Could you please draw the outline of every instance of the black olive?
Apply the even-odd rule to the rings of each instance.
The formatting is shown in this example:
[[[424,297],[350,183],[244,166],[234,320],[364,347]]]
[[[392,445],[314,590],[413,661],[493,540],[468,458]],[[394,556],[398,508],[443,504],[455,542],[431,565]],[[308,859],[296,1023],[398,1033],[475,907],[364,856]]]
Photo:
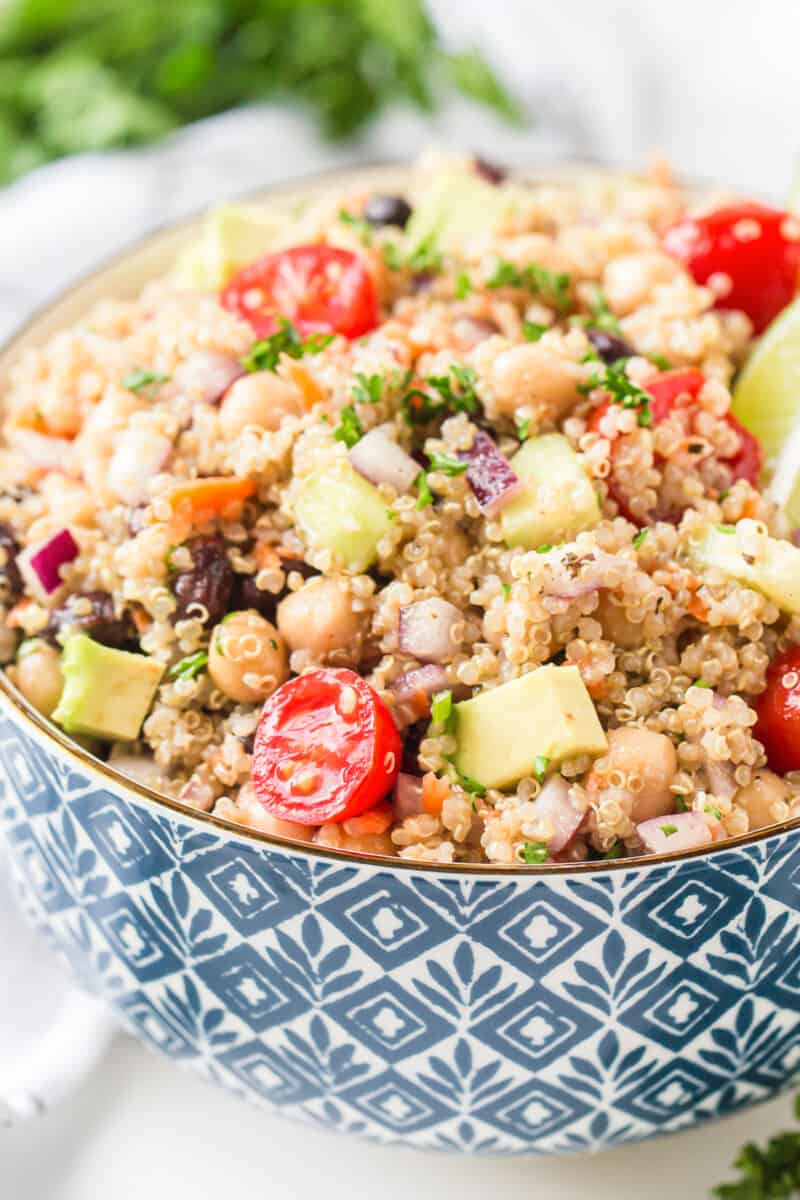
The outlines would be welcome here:
[[[368,201],[364,213],[366,221],[374,227],[392,226],[404,229],[412,213],[411,205],[400,195],[373,195]]]
[[[401,769],[404,773],[414,775],[421,775],[422,771],[418,756],[421,743],[426,736],[429,722],[425,719],[417,722],[407,727],[402,734],[403,739],[402,760]]]
[[[254,610],[267,619],[274,622],[278,603],[287,594],[289,589],[285,587],[277,594],[256,587],[255,575],[237,575],[235,582],[232,605],[235,610]],[[306,580],[317,575],[317,570],[301,559],[283,559],[281,565],[287,577],[290,573],[297,572]]]
[[[587,328],[586,333],[588,339],[603,362],[610,364],[620,359],[634,356],[637,352],[625,339],[620,336],[598,328]]]
[[[52,611],[45,633],[53,636],[66,630],[85,634],[97,642],[115,649],[124,649],[136,644],[137,640],[136,630],[129,613],[125,611],[117,617],[113,597],[107,592],[98,590],[70,596],[64,603]],[[82,611],[88,605],[89,611]]]
[[[474,170],[481,178],[494,185],[502,183],[506,178],[508,173],[507,169],[481,157],[476,156],[474,160]]]
[[[228,611],[234,582],[234,573],[227,555],[225,540],[218,536],[198,537],[187,544],[194,564],[190,569],[175,574],[172,580],[172,590],[177,602],[177,607],[173,617],[174,622],[200,616],[194,606],[203,606],[208,614],[204,622],[205,627],[217,624]]]
[[[0,583],[5,594],[3,598],[12,603],[23,593],[23,583],[16,560],[20,547],[12,530],[7,524],[1,523],[0,528],[0,547],[5,553],[5,559],[0,568]]]

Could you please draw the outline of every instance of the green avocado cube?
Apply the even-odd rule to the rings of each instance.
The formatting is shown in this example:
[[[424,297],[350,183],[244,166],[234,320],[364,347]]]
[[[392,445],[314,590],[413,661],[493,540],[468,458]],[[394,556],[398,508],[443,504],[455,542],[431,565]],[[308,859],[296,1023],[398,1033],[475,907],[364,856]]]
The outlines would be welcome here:
[[[387,503],[376,488],[364,478],[344,459],[316,472],[302,481],[294,498],[294,510],[297,523],[312,548],[331,550],[335,565],[355,574],[365,570],[376,560],[378,544],[391,528],[391,515]]]
[[[406,227],[407,242],[412,251],[432,243],[444,250],[458,247],[465,239],[498,231],[502,229],[518,204],[518,194],[512,186],[495,186],[485,181],[471,168],[453,165],[436,174],[417,203]]]
[[[274,249],[287,228],[287,217],[276,209],[264,206],[228,204],[212,209],[207,215],[199,232],[194,232],[191,242],[178,258],[176,268],[177,277],[188,286],[203,291],[215,291],[222,287],[239,268],[252,262]]]
[[[61,667],[64,678],[62,695],[51,718],[69,733],[87,735],[110,741],[129,741],[137,738],[165,670],[165,666],[152,658],[107,647],[82,634],[75,634],[66,641],[61,657]]]
[[[795,614],[800,613],[800,550],[789,541],[768,537],[758,542],[759,548],[755,554],[749,544],[741,542],[739,526],[709,526],[701,533],[693,537],[689,544],[689,557],[699,570],[714,568],[724,575],[760,592],[785,612]]]
[[[455,705],[457,748],[453,763],[460,774],[488,788],[506,788],[514,786],[524,776],[533,774],[536,757],[544,757],[553,765],[580,754],[599,755],[607,749],[607,739],[577,667],[547,665]]]
[[[524,490],[503,507],[500,517],[504,538],[509,548],[518,547],[534,550],[542,545],[568,539],[577,533],[596,525],[600,518],[600,505],[593,486],[577,455],[563,434],[551,433],[527,440],[511,461],[511,467],[524,484]]]

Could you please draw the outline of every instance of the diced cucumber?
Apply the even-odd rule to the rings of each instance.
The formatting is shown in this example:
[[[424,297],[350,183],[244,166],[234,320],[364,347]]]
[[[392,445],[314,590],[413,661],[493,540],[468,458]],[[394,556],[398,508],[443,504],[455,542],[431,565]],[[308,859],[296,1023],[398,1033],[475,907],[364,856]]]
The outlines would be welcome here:
[[[563,540],[598,523],[600,516],[599,502],[593,486],[577,455],[563,434],[551,433],[527,440],[511,461],[511,467],[525,484],[525,489],[502,509],[500,518],[506,545],[535,549],[544,544]]]
[[[599,755],[607,749],[607,740],[590,697],[576,666],[545,665],[525,675],[455,705],[457,748],[453,763],[461,775],[475,780],[485,787],[503,788],[512,786],[525,776],[533,774],[535,759],[546,758],[554,767],[567,758],[584,753]]]
[[[800,613],[800,550],[788,541],[767,537],[760,552],[754,555],[748,545],[742,545],[740,528],[711,526],[691,540],[689,547],[690,558],[698,568],[715,568],[730,578],[738,581],[762,593],[782,610],[789,613]]]
[[[215,291],[222,287],[238,269],[276,248],[287,227],[287,215],[265,206],[229,204],[212,209],[207,215],[199,232],[195,232],[192,242],[179,257],[175,269],[178,278],[189,287],[202,291]]]
[[[747,428],[759,438],[768,459],[774,459],[781,451],[793,428],[800,419],[800,298],[797,298],[764,332],[739,376],[733,391],[732,411]]]
[[[315,472],[301,482],[294,501],[294,511],[298,525],[312,548],[331,550],[337,565],[355,574],[364,571],[376,560],[378,544],[391,528],[391,516],[385,500],[375,487],[354,470],[347,460],[340,460],[330,467]]]
[[[450,166],[435,175],[425,193],[418,202],[406,228],[407,241],[411,252],[434,241],[443,250],[460,247],[464,240],[479,234],[489,234],[501,230],[517,202],[515,190],[510,186],[493,187],[468,167]]]

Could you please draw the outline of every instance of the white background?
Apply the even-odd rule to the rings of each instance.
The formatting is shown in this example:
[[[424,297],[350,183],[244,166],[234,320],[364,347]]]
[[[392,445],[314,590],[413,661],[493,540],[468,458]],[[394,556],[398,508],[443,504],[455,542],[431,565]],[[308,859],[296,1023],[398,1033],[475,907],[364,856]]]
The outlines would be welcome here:
[[[550,1199],[630,1200],[705,1197],[711,1185],[725,1177],[736,1149],[747,1137],[762,1138],[790,1119],[785,1099],[704,1130],[588,1160],[462,1160],[370,1147],[266,1118],[121,1039],[83,1089],[43,1120],[0,1134],[0,1199],[12,1200],[200,1200],[213,1196],[280,1196],[295,1200],[346,1200],[376,1192],[383,1200],[546,1196]],[[435,133],[501,159],[535,161],[572,153],[634,164],[652,147],[663,149],[683,172],[724,181],[778,199],[788,193],[800,150],[797,59],[800,5],[790,0],[676,0],[558,0],[557,4],[528,0],[431,0],[454,45],[476,39],[530,100],[540,118],[536,130],[522,138],[497,128],[481,115],[454,105],[439,122]],[[59,164],[0,196],[0,333],[13,327],[30,308],[87,267],[144,230],[223,195],[360,154],[383,158],[414,153],[431,135],[406,113],[391,114],[355,149],[333,153],[316,145],[296,114],[259,111],[228,116],[181,135],[163,150]],[[0,927],[0,1021],[4,995],[25,988],[25,975],[3,969]]]

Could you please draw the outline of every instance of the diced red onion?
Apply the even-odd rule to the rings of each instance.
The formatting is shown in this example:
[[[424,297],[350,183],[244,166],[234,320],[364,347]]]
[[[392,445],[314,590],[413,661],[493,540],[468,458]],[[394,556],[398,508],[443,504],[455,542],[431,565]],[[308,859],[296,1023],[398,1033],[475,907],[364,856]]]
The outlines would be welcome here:
[[[212,351],[197,351],[175,369],[173,381],[181,391],[198,401],[213,404],[219,401],[232,383],[246,373],[244,368],[239,360],[223,353]]]
[[[492,438],[482,430],[476,434],[471,450],[461,453],[459,457],[469,463],[466,474],[467,480],[482,512],[487,516],[492,517],[522,489],[522,483],[496,445]]]
[[[172,453],[172,443],[170,439],[149,429],[132,426],[121,435],[112,456],[107,476],[107,485],[113,494],[130,507],[146,502],[149,496],[149,480],[161,471]]]
[[[190,778],[180,791],[178,799],[204,812],[210,812],[214,805],[215,795],[213,789],[209,784],[196,779]]]
[[[705,768],[711,790],[715,798],[725,801],[732,799],[738,789],[735,777],[733,764],[729,762],[720,762],[706,759]]]
[[[401,651],[423,662],[434,663],[443,663],[452,659],[457,645],[451,632],[463,619],[459,610],[449,602],[439,597],[429,598],[400,608],[399,644]]]
[[[576,834],[584,819],[586,808],[573,794],[569,784],[561,775],[555,775],[546,782],[534,803],[537,824],[541,826],[541,838],[547,842],[548,851],[552,855],[561,852]]]
[[[381,429],[376,428],[364,435],[350,451],[349,458],[352,465],[359,473],[371,482],[377,484],[389,484],[402,494],[411,488],[420,472],[420,467],[411,456],[407,453]]]
[[[18,566],[32,591],[47,598],[57,591],[63,585],[60,570],[62,566],[74,560],[80,554],[78,545],[68,528],[64,528],[41,544],[27,549],[17,559]]]
[[[35,466],[47,471],[56,470],[63,472],[69,470],[74,453],[73,444],[69,439],[44,435],[35,431],[21,428],[10,428],[7,433],[7,439],[10,445],[19,451]]]
[[[726,701],[725,697],[721,696],[716,692],[712,692],[712,707],[717,711],[724,709],[726,705]]]
[[[393,816],[396,821],[402,821],[411,816],[418,815],[422,810],[422,792],[423,782],[421,777],[416,776],[401,772],[397,778],[392,799]]]
[[[711,844],[712,838],[708,825],[701,814],[693,812],[666,815],[648,820],[637,825],[637,832],[647,852],[654,854],[689,850]]]
[[[476,345],[499,333],[498,327],[493,321],[470,317],[464,317],[455,322],[454,329],[456,336],[470,345]]]
[[[390,688],[398,703],[406,703],[422,690],[429,699],[437,692],[447,690],[450,686],[447,672],[443,667],[433,664],[429,664],[423,667],[416,668],[400,676],[391,684]]]

